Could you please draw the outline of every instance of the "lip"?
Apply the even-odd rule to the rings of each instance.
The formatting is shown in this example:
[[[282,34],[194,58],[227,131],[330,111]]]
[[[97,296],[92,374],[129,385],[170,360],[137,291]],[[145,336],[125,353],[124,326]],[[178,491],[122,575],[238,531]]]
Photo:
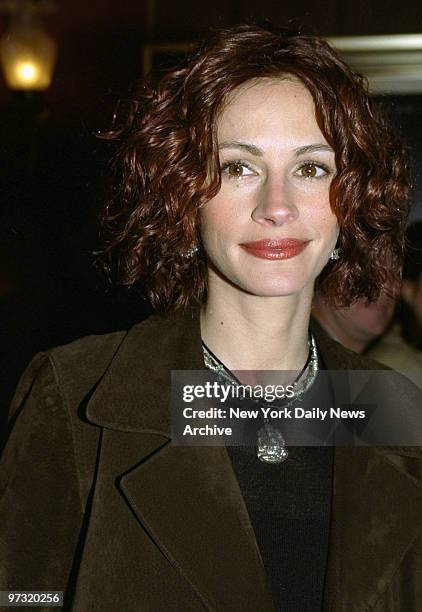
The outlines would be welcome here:
[[[268,239],[245,243],[240,245],[245,251],[254,256],[262,259],[277,260],[283,260],[292,258],[300,254],[310,242],[309,240],[302,240],[294,238],[286,238],[284,239]]]

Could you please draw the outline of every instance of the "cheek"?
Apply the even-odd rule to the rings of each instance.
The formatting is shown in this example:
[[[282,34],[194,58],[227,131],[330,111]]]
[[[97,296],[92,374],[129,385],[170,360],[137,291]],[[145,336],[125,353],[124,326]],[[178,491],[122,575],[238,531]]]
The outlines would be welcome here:
[[[217,235],[221,232],[221,228],[224,227],[224,216],[221,210],[217,207],[215,202],[211,202],[206,205],[207,207],[202,213],[200,218],[201,222],[200,226],[201,230],[201,234],[203,238],[209,238],[213,236]]]
[[[329,206],[326,211],[325,220],[325,224],[326,230],[334,235],[335,235],[336,240],[337,240],[339,233],[339,227],[338,220],[335,214],[332,210],[330,206]]]
[[[336,215],[331,207],[328,192],[316,193],[303,194],[298,201],[299,212],[301,212],[302,219],[313,224],[315,227],[328,228],[337,227],[338,223]]]
[[[314,210],[314,214],[308,218],[307,222],[311,228],[312,226],[315,232],[322,241],[334,246],[337,241],[339,233],[339,227],[337,218],[330,208],[326,208],[323,212],[321,211],[318,215]]]
[[[212,240],[219,239],[226,237],[234,236],[240,226],[241,216],[236,208],[236,204],[229,199],[231,198],[222,194],[217,196],[205,205],[201,211],[200,218],[200,222],[201,234],[203,238]]]

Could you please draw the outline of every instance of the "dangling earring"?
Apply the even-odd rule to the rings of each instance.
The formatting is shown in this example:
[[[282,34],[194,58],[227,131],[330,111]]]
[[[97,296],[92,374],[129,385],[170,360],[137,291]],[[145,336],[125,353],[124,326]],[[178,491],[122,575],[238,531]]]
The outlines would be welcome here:
[[[335,248],[332,252],[330,256],[330,260],[336,261],[337,260],[340,258],[340,250],[339,248]]]
[[[192,257],[195,253],[199,252],[200,248],[199,245],[192,245],[188,250],[181,253],[182,257],[186,258],[187,259]]]

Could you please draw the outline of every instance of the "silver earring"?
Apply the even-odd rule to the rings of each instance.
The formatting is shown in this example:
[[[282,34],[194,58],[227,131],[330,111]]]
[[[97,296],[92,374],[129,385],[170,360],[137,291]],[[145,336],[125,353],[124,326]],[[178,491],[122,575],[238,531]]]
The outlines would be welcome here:
[[[330,260],[336,261],[337,260],[340,258],[340,249],[336,248],[332,251],[332,252],[330,256]]]
[[[193,245],[186,251],[182,252],[182,257],[186,258],[186,259],[190,258],[196,253],[199,251],[199,245]]]

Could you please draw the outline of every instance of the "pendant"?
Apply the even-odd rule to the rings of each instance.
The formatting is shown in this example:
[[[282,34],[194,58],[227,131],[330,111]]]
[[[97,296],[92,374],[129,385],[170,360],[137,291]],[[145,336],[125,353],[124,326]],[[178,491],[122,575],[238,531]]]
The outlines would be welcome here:
[[[262,461],[268,463],[282,463],[288,458],[288,452],[285,446],[285,441],[280,431],[268,423],[265,423],[263,427],[258,431],[257,446],[257,457]]]

